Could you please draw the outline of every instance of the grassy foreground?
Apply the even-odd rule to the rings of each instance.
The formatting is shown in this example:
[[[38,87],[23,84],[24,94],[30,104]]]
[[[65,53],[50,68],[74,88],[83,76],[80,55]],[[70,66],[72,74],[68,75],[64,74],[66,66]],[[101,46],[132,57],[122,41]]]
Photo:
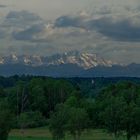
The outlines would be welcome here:
[[[48,129],[46,128],[39,128],[35,129],[30,129],[24,130],[24,132],[23,134],[21,130],[14,130],[11,132],[8,140],[52,140],[52,137]],[[85,132],[81,138],[81,140],[114,140],[114,138],[110,135],[106,133],[101,130],[90,130],[92,131]],[[66,140],[73,140],[71,136],[67,135]],[[122,137],[117,140],[126,140],[126,138],[124,137]],[[138,139],[139,140],[140,140],[140,138]]]

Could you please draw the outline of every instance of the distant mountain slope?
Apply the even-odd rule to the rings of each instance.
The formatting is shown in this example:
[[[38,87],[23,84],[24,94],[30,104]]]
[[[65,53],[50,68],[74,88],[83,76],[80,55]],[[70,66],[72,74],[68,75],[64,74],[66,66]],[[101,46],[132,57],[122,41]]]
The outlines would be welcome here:
[[[112,67],[108,67],[100,66],[93,69],[93,68],[90,69],[86,71],[87,75],[87,76],[92,77],[102,77],[100,76],[107,77],[140,77],[140,64],[131,64],[126,66],[118,65],[113,65]]]
[[[140,65],[136,64],[129,65],[124,67],[124,66],[115,65],[111,67],[100,66],[86,70],[74,64],[63,64],[56,66],[41,66],[35,67],[22,65],[16,64],[13,64],[9,65],[0,65],[0,75],[9,76],[17,74],[20,75],[24,74],[29,75],[49,76],[56,77],[123,77],[121,76],[128,77],[140,77]]]

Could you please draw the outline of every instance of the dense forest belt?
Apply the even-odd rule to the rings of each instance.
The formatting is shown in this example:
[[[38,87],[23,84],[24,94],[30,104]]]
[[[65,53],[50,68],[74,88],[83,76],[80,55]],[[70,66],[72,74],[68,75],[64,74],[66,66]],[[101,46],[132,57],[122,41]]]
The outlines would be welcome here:
[[[107,77],[109,78],[101,77],[97,77],[91,78],[93,77],[87,78],[82,78],[78,77],[72,78],[54,78],[43,76],[34,76],[26,75],[22,75],[20,76],[16,75],[14,76],[6,77],[0,76],[0,87],[7,88],[15,86],[18,82],[18,81],[22,81],[26,83],[28,83],[33,79],[37,79],[35,78],[47,80],[51,79],[56,80],[63,80],[61,79],[68,81],[73,85],[77,85],[83,93],[84,94],[87,96],[93,96],[100,92],[102,89],[110,84],[114,84],[120,81],[129,81],[135,83],[140,84],[140,78],[132,77]]]
[[[135,138],[136,140],[139,136],[140,132],[140,78],[61,78],[39,77],[26,76],[22,76],[4,77],[0,77],[0,136],[0,140],[8,140],[8,136],[9,132],[10,134],[10,139],[16,140],[21,135],[25,136],[28,134],[30,135],[26,137],[32,137],[37,135],[42,137],[43,135],[50,139],[59,140],[64,138],[77,140],[92,139],[97,135],[103,135],[109,139],[116,138],[122,139],[122,137],[128,140]],[[99,131],[104,129],[104,132]],[[41,127],[44,129],[37,129]],[[108,137],[110,133],[112,136]]]

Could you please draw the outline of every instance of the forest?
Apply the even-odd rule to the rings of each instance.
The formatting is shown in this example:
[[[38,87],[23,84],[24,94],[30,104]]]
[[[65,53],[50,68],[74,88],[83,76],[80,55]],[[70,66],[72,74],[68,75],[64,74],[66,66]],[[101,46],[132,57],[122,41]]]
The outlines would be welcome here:
[[[8,137],[11,130],[17,129],[24,133],[25,130],[31,128],[36,128],[47,127],[51,134],[53,140],[59,140],[64,139],[67,135],[71,136],[73,140],[78,140],[82,139],[83,134],[85,131],[98,130],[103,130],[107,133],[111,135],[115,139],[119,139],[120,137],[124,137],[128,140],[135,139],[137,140],[140,134],[140,78],[122,78],[124,77],[116,78],[106,78],[102,77],[98,78],[60,78],[25,76],[26,75],[18,76],[16,75],[11,77],[0,77],[0,140],[8,140]]]

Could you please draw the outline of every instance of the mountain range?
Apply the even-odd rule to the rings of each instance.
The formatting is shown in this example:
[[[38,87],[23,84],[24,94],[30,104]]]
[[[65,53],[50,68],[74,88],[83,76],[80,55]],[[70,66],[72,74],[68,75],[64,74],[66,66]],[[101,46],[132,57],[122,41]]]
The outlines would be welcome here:
[[[140,75],[140,65],[135,63],[128,65],[124,65],[114,62],[110,60],[106,60],[97,54],[91,53],[83,53],[76,51],[70,51],[72,52],[68,52],[61,54],[57,54],[50,56],[29,55],[21,55],[19,56],[15,54],[13,54],[6,56],[1,56],[0,59],[0,75],[7,76],[16,75],[14,74],[22,75],[22,74],[46,76],[59,77],[123,77],[121,76],[128,77],[139,77]]]

